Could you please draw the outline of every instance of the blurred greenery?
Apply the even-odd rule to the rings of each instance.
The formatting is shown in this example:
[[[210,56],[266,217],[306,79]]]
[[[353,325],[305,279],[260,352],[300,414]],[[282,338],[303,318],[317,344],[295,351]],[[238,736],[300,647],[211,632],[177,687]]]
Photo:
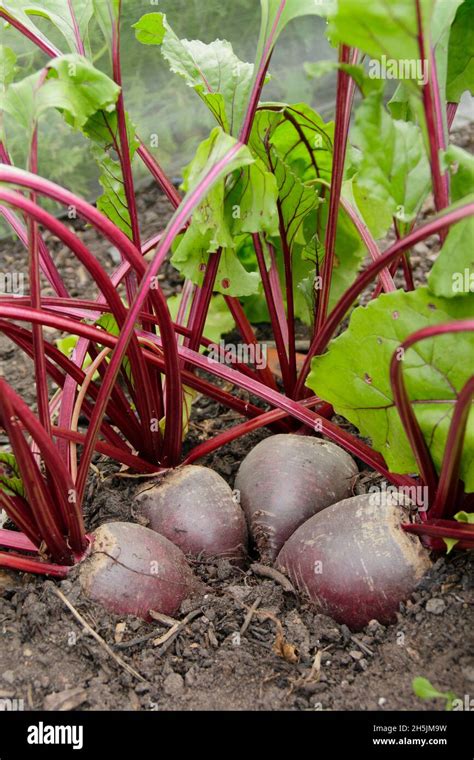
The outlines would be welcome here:
[[[122,61],[125,102],[143,140],[171,176],[178,178],[199,144],[213,126],[212,118],[203,103],[181,79],[170,72],[158,48],[144,46],[137,42],[132,26],[145,12],[160,11],[165,13],[178,36],[209,42],[217,38],[228,39],[241,59],[253,62],[260,23],[260,4],[255,0],[240,0],[230,3],[212,0],[122,0]],[[270,70],[272,77],[264,92],[264,99],[291,102],[305,101],[324,114],[330,114],[333,85],[330,78],[310,80],[303,70],[304,61],[334,58],[334,52],[325,38],[325,23],[320,17],[297,19],[285,30],[273,58]],[[91,197],[97,196],[97,168],[91,159],[86,140],[80,135],[71,131],[57,113],[49,112],[40,125],[39,173],[81,194]],[[18,57],[15,80],[19,80],[41,67],[47,58],[13,28],[0,28],[0,43],[13,49]],[[25,134],[5,114],[5,126],[9,150],[16,165],[25,166],[27,143]],[[91,31],[91,46],[96,66],[110,74],[110,64],[98,26],[93,25]],[[35,22],[61,50],[65,42],[45,20],[36,17]],[[146,174],[138,159],[135,168],[138,179]]]

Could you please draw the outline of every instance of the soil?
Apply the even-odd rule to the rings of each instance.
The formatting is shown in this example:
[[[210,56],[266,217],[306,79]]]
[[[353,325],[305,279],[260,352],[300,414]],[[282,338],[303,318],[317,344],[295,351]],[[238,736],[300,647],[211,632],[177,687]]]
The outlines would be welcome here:
[[[474,659],[472,652],[474,589],[474,564],[470,555],[453,553],[448,558],[439,558],[405,605],[401,605],[396,624],[385,627],[374,621],[358,635],[315,611],[273,579],[263,577],[250,568],[233,569],[225,559],[216,563],[193,563],[196,572],[206,584],[205,594],[184,604],[177,618],[190,620],[164,643],[157,642],[168,630],[164,625],[111,615],[81,596],[74,572],[61,583],[28,575],[0,571],[0,698],[24,699],[25,709],[70,710],[444,710],[444,699],[421,701],[414,695],[411,684],[414,676],[426,676],[439,691],[451,691],[461,698],[474,694]],[[133,520],[133,496],[143,481],[121,476],[116,465],[99,456],[91,476],[84,510],[89,531],[109,520]],[[238,415],[201,396],[193,406],[187,449],[238,421]],[[0,335],[0,369],[24,399],[34,408],[34,392],[30,363]],[[269,431],[262,429],[228,445],[201,461],[221,474],[232,485],[241,460]],[[168,204],[151,184],[140,191],[139,202],[144,238],[157,232],[157,220],[165,221],[170,212]],[[88,279],[59,243],[49,240],[57,262],[73,295],[79,295],[89,288]],[[78,222],[70,222],[104,265],[112,271],[116,263],[114,251],[90,229]],[[415,281],[423,282],[437,252],[430,240],[416,247],[412,256]],[[4,271],[22,271],[26,260],[22,246],[7,240],[0,243],[0,257]],[[79,623],[57,593],[58,588],[87,623],[111,648],[115,658]],[[168,263],[162,271],[165,295],[178,291],[182,280]],[[356,492],[365,492],[378,476],[362,467]],[[474,128],[466,127],[455,135],[457,144],[473,147]],[[140,674],[140,679],[124,668],[124,662]],[[7,447],[6,439],[0,437],[0,450]],[[280,624],[287,647],[282,647]]]

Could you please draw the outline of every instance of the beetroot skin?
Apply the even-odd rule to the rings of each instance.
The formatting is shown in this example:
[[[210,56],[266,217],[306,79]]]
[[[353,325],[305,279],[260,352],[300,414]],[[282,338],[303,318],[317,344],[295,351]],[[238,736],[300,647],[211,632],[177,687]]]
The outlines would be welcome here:
[[[385,624],[395,622],[400,603],[408,598],[421,578],[431,565],[429,557],[418,538],[405,532],[401,527],[401,522],[407,522],[407,514],[400,506],[400,497],[395,494],[373,493],[351,497],[331,506],[302,524],[285,544],[277,559],[277,566],[290,577],[297,588],[307,596],[320,611],[355,630],[360,630],[373,618]]]
[[[248,533],[244,514],[240,506],[235,501],[230,487],[215,471],[201,466],[187,465],[168,472],[158,484],[141,491],[136,498],[138,503],[137,516],[145,520],[149,528],[165,536],[180,548],[185,554],[205,558],[225,558],[239,564],[247,554]]]
[[[235,483],[235,488],[240,494],[240,501],[249,523],[251,535],[264,561],[273,562],[284,543],[303,522],[326,507],[351,495],[353,482],[359,471],[354,461],[343,449],[334,444],[318,438],[288,434],[274,436],[264,439],[249,453],[240,466]]]
[[[90,599],[101,604],[108,610],[117,614],[128,614],[150,620],[149,611],[153,610],[173,616],[179,609],[182,603],[199,586],[181,550],[164,537],[140,525],[130,523],[112,522],[103,525],[94,532],[91,552],[80,568],[80,580],[83,591]]]

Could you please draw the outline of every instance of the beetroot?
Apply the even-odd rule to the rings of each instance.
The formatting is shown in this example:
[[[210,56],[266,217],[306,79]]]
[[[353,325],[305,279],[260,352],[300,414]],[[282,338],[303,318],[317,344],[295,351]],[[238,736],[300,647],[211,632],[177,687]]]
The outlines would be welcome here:
[[[100,603],[110,611],[119,614],[131,614],[148,620],[151,609],[171,616],[178,611],[182,602],[196,589],[198,584],[181,550],[164,537],[140,525],[130,523],[112,522],[103,525],[95,531],[90,555],[83,563],[80,570],[80,580],[84,593],[92,600]]]
[[[246,557],[248,536],[244,513],[241,508],[235,501],[231,490],[227,483],[213,470],[201,466],[189,465],[169,471],[158,484],[141,491],[136,498],[139,504],[137,515],[146,520],[150,528],[166,537],[179,547],[185,554],[207,558],[223,558],[239,563]]]
[[[362,628],[373,618],[384,624],[394,622],[400,603],[409,597],[417,583],[430,566],[429,555],[417,538],[405,532],[400,523],[407,520],[407,514],[400,506],[400,496],[396,494],[374,493],[351,497],[331,506],[302,524],[285,544],[277,559],[277,567],[287,574],[296,586],[315,603],[319,610],[356,631]]]
[[[353,482],[358,472],[355,462],[345,451],[334,444],[318,438],[287,434],[269,437],[260,442],[248,455],[241,464],[235,483],[236,490],[240,492],[240,500],[250,526],[250,532],[264,560],[273,561],[283,544],[298,527],[310,517],[331,504],[351,495]]]

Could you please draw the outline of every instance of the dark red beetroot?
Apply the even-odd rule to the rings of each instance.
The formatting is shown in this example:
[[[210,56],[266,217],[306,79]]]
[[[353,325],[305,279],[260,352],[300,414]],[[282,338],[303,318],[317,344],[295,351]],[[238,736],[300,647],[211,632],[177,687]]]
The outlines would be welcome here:
[[[198,584],[181,550],[164,537],[142,526],[130,523],[112,522],[103,525],[94,532],[91,553],[81,566],[80,580],[84,593],[92,600],[100,603],[110,611],[119,614],[128,614],[149,619],[149,609],[173,616],[179,609],[182,602],[196,589]]]
[[[230,487],[214,470],[200,466],[188,465],[168,472],[157,485],[142,490],[136,498],[139,504],[137,516],[144,518],[151,529],[165,536],[180,548],[184,553],[196,557],[200,555],[204,558],[225,558],[238,563],[246,556],[247,550],[248,534],[244,513],[234,499]]]
[[[352,494],[352,485],[358,470],[354,460],[342,449],[334,444],[318,438],[294,435],[276,435],[263,440],[249,453],[240,466],[235,483],[235,489],[240,492],[240,501],[248,520],[251,534],[262,558],[267,561],[273,561],[284,543],[301,524],[324,508]]]
[[[407,520],[407,512],[399,506],[401,499],[397,494],[378,493],[355,496],[333,505],[301,525],[285,544],[277,559],[277,566],[290,577],[294,584],[315,603],[317,607],[340,623],[344,623],[354,630],[362,629],[372,618],[386,624],[395,621],[400,602],[405,601],[431,564],[428,553],[417,538],[407,533],[400,527],[400,523]]]

